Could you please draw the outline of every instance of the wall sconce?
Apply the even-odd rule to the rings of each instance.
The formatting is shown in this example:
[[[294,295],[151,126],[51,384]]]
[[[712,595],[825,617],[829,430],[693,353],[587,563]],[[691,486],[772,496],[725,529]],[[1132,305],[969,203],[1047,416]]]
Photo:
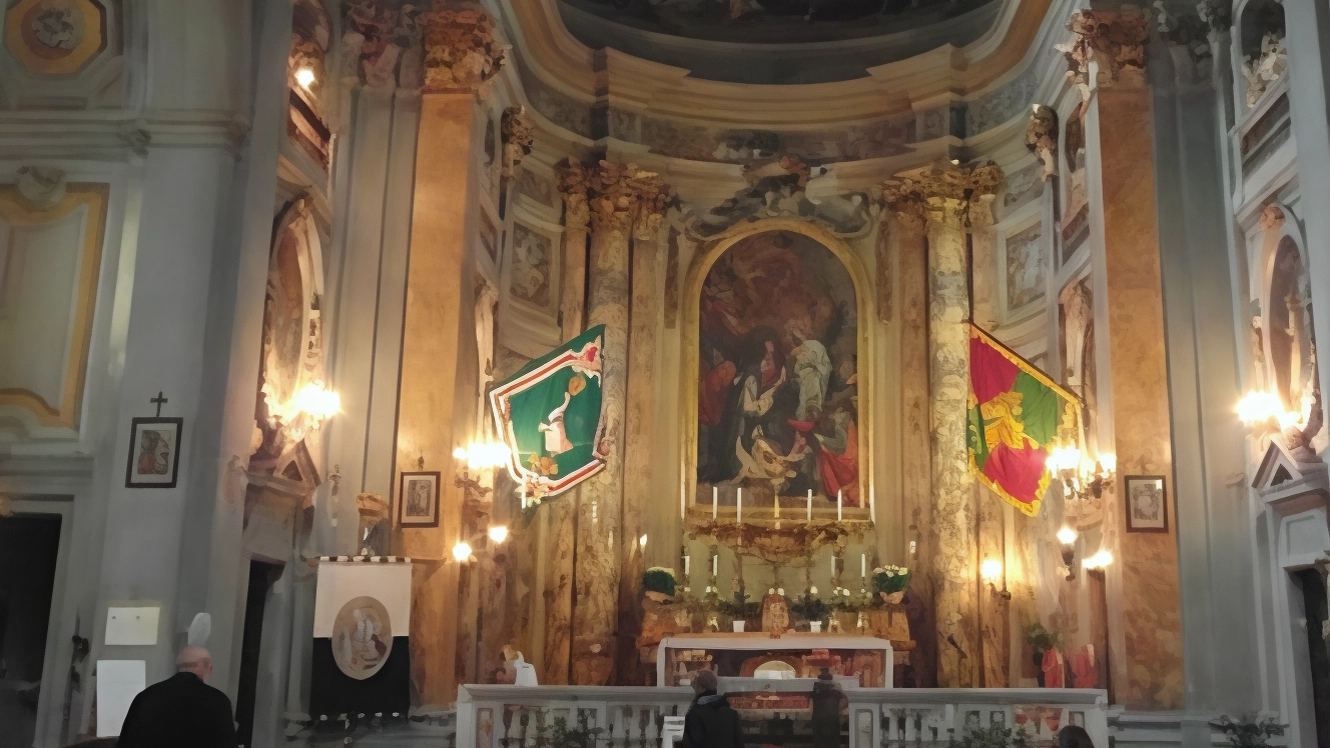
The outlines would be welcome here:
[[[507,526],[497,525],[495,526],[491,526],[488,530],[488,538],[497,544],[502,543],[508,538],[509,530]]]
[[[1110,551],[1101,549],[1083,561],[1084,568],[1088,571],[1102,570],[1112,563],[1114,559]]]
[[[1057,533],[1057,538],[1061,546],[1061,553],[1063,564],[1067,570],[1066,580],[1071,581],[1075,579],[1075,569],[1074,565],[1075,549],[1075,543],[1078,537],[1078,533],[1073,529],[1064,525]]]
[[[294,78],[296,83],[307,90],[315,81],[316,77],[314,71],[309,68],[301,68],[295,71]]]
[[[460,563],[467,563],[472,557],[472,547],[464,541],[460,541],[452,547],[452,555],[454,560]]]
[[[980,574],[981,578],[984,582],[988,583],[993,594],[1006,600],[1011,599],[1011,593],[1005,589],[1005,584],[1002,590],[997,590],[997,585],[1003,578],[1003,565],[1001,560],[994,558],[987,558],[982,561],[980,565]]]
[[[453,457],[464,462],[469,469],[476,470],[492,469],[506,465],[511,455],[511,450],[504,442],[474,442],[465,447],[459,447],[454,450]]]
[[[1105,489],[1112,485],[1115,478],[1116,456],[1112,454],[1100,454],[1091,466],[1084,458],[1080,449],[1075,446],[1057,445],[1051,452],[1046,464],[1056,478],[1062,482],[1065,496],[1071,500],[1084,501],[1101,498]]]
[[[1242,397],[1235,409],[1241,421],[1248,427],[1253,429],[1258,426],[1274,421],[1281,430],[1297,425],[1299,418],[1298,414],[1285,411],[1282,400],[1274,393],[1252,390]]]

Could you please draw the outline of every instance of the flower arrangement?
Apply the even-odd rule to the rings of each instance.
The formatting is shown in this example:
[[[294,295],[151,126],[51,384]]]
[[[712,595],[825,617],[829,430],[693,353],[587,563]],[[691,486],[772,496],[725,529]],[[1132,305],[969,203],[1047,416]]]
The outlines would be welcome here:
[[[642,581],[643,589],[648,592],[655,592],[671,597],[675,595],[676,589],[676,581],[673,569],[662,567],[652,567],[643,572]]]
[[[1036,622],[1029,625],[1024,630],[1025,638],[1037,656],[1041,657],[1043,652],[1052,649],[1061,649],[1063,643],[1060,634],[1053,633],[1044,628],[1042,624]]]
[[[892,565],[873,569],[872,583],[875,591],[889,596],[898,593],[903,593],[909,586],[912,576],[909,568]]]

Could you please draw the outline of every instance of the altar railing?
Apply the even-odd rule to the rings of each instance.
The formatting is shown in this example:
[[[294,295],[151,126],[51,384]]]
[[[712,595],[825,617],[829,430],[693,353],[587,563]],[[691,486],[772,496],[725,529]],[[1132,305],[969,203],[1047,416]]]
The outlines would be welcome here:
[[[1024,730],[1029,746],[1051,746],[1060,727],[1074,723],[1086,729],[1097,747],[1108,748],[1108,715],[1105,691],[1082,689],[862,689],[845,689],[848,704],[848,748],[906,748],[910,746],[943,746],[962,737],[967,729],[1001,725]],[[594,731],[594,745],[588,740],[585,748],[670,748],[664,744],[664,717],[685,715],[693,695],[688,687],[631,687],[464,685],[459,692],[456,748],[545,748],[553,745],[556,722],[561,721],[565,729]],[[793,684],[772,683],[776,690],[788,690]],[[740,689],[727,689],[727,678],[721,678],[721,691]],[[795,732],[790,738],[808,738]]]

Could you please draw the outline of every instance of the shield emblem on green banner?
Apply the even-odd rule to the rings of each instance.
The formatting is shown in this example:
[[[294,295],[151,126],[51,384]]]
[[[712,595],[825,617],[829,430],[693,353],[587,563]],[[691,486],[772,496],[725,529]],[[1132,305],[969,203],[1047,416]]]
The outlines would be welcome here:
[[[498,431],[510,450],[508,469],[513,478],[523,485],[528,496],[537,499],[562,493],[603,469],[606,457],[598,451],[602,425],[602,368],[604,325],[587,330],[553,351],[529,363],[512,376],[493,387],[490,399]]]

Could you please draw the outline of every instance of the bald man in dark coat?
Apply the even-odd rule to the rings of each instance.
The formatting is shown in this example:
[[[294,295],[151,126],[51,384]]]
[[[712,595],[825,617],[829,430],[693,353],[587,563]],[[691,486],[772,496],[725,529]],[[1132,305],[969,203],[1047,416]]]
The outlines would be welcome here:
[[[223,692],[206,684],[213,667],[210,655],[205,648],[192,646],[184,649],[177,659],[177,674],[142,691],[133,700],[122,727],[117,748],[237,748],[237,739],[230,700]]]

